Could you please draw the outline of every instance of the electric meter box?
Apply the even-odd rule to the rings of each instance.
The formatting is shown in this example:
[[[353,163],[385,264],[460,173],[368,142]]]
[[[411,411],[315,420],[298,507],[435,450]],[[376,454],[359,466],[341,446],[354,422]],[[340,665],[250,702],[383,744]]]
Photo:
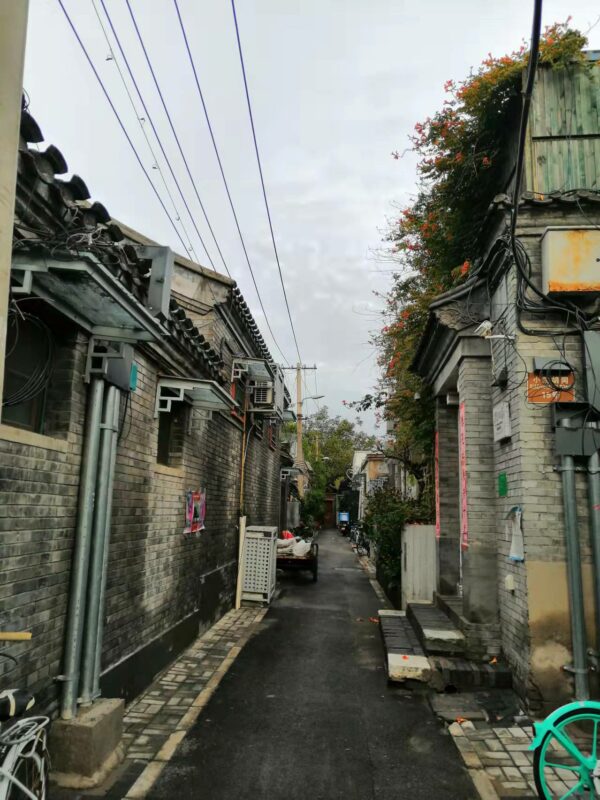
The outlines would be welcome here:
[[[546,228],[541,240],[542,256],[542,291],[547,294],[556,294],[561,293],[580,294],[600,292],[600,230],[591,228]]]

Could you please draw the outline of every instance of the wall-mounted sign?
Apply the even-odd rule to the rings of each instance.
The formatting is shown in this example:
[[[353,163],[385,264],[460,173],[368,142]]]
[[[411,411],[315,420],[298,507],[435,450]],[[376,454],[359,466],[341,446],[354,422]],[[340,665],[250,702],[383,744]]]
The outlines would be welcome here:
[[[498,497],[506,497],[508,494],[508,487],[507,476],[506,472],[500,472],[498,475]]]
[[[460,402],[459,409],[459,460],[460,482],[460,525],[461,547],[465,551],[468,547],[468,513],[467,490],[467,472],[466,447],[465,404]]]
[[[527,396],[528,402],[541,404],[573,402],[575,398],[573,389],[574,377],[572,373],[564,374],[552,374],[552,381],[555,386],[561,388],[555,388],[550,385],[546,377],[540,373],[533,372],[528,374],[528,385]]]
[[[497,442],[510,438],[512,435],[512,430],[510,412],[510,404],[506,401],[497,402],[493,407],[493,419],[494,441]]]
[[[205,527],[204,523],[206,512],[206,491],[202,490],[194,491],[189,489],[186,493],[185,506],[185,524],[183,533],[187,535],[200,533]]]

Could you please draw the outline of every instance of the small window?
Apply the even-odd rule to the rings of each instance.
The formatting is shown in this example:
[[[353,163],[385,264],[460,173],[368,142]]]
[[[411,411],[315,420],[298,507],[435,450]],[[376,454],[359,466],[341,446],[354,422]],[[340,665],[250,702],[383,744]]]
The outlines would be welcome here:
[[[260,417],[254,416],[254,432],[257,438],[262,439],[264,434],[264,420]]]
[[[19,310],[10,314],[7,332],[2,420],[5,424],[38,433],[43,432],[47,394],[54,367],[54,340],[49,328],[42,320],[31,314],[24,313]]]
[[[157,463],[168,466],[180,466],[183,461],[183,453],[188,409],[184,403],[173,403],[171,410],[167,412],[160,412],[158,419],[158,432]]]

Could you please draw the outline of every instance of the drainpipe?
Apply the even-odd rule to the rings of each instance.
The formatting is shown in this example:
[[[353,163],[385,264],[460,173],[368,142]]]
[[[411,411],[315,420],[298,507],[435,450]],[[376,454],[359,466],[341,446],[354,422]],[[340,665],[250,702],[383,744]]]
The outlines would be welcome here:
[[[64,661],[63,688],[61,700],[61,718],[70,720],[76,716],[80,665],[83,634],[85,604],[91,542],[95,490],[104,388],[104,381],[100,378],[95,378],[91,381],[80,481],[77,524],[75,534],[74,555],[66,627]]]
[[[596,650],[600,649],[600,455],[597,450],[588,459],[588,488],[590,523],[591,545],[594,568],[594,584],[596,619]]]
[[[119,395],[118,389],[111,385],[105,393],[103,421],[101,431],[96,486],[96,499],[93,518],[93,531],[90,560],[81,672],[81,705],[90,705],[93,701],[93,680],[96,657],[96,649],[103,564],[107,534],[107,510],[112,482],[111,471],[112,447],[114,435],[114,408]]]
[[[97,632],[95,654],[93,680],[93,698],[101,695],[99,682],[100,678],[104,620],[105,598],[111,525],[115,471],[119,432],[120,393],[117,389],[117,394],[114,406],[113,425],[113,431],[109,471],[109,480],[105,524],[104,547],[98,614]]]
[[[577,700],[587,700],[589,696],[587,653],[580,548],[576,499],[575,466],[573,455],[562,455],[560,469],[562,481],[567,567],[573,658],[573,669],[575,684],[575,695]],[[563,420],[562,425],[568,428],[570,420]]]

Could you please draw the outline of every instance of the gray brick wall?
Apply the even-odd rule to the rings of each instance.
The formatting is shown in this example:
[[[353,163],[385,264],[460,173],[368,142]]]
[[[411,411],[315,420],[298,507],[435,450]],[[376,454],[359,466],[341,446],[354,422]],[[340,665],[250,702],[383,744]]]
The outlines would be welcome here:
[[[443,594],[455,594],[459,581],[460,514],[459,505],[458,425],[458,407],[446,404],[446,396],[441,396],[436,400],[436,429],[438,433],[439,504],[440,522],[440,537],[438,543],[439,565],[439,591]]]
[[[458,370],[458,389],[461,405],[464,405],[465,417],[468,535],[468,547],[463,553],[462,559],[464,594],[464,614],[467,620],[474,623],[495,622],[497,613],[496,576],[496,558],[494,492],[493,438],[491,403],[491,376],[489,359],[466,357],[460,362]]]
[[[185,438],[181,464],[173,468],[157,464],[158,421],[153,418],[158,369],[147,353],[137,351],[138,389],[132,395],[118,448],[107,587],[103,663],[104,671],[167,631],[191,613],[198,612],[206,626],[230,607],[235,585],[238,529],[239,485],[242,425],[227,415],[215,414],[212,420],[199,422]],[[32,643],[10,649],[19,659],[18,667],[10,673],[11,683],[26,686],[41,695],[42,702],[52,708],[58,691],[53,678],[60,673],[74,533],[86,388],[82,378],[87,344],[81,336],[73,347],[70,376],[61,378],[69,421],[58,450],[0,440],[0,545],[3,559],[0,580],[1,615],[34,631]],[[251,432],[247,464],[247,506],[249,523],[279,524],[279,450],[270,448],[266,433],[260,438]],[[198,488],[207,488],[206,530],[192,537],[183,536],[185,491]],[[220,574],[218,597],[206,598],[203,576],[215,570]]]
[[[583,399],[581,375],[582,358],[580,337],[576,336],[557,337],[529,336],[518,330],[514,301],[516,280],[514,267],[508,276],[508,303],[503,313],[503,331],[516,338],[514,342],[497,341],[493,343],[493,358],[496,370],[506,365],[509,382],[507,388],[493,387],[492,401],[508,400],[510,404],[512,437],[494,445],[494,478],[505,471],[508,481],[508,494],[506,498],[495,497],[496,529],[498,540],[498,592],[503,650],[513,668],[516,685],[536,705],[546,690],[540,685],[532,665],[537,661],[531,639],[536,636],[535,620],[531,619],[528,589],[528,565],[532,562],[565,562],[563,509],[560,474],[554,470],[558,460],[554,453],[554,433],[551,426],[551,411],[549,406],[527,402],[527,372],[532,371],[534,357],[559,358],[562,349],[576,369],[576,399]],[[520,213],[518,234],[530,257],[534,284],[541,285],[541,236],[547,226],[589,226],[589,212],[583,215],[575,207],[566,212],[549,207],[535,210],[524,208]],[[506,528],[506,517],[513,506],[521,506],[525,556],[525,563],[509,561],[510,537]],[[583,564],[590,564],[586,476],[577,474],[578,506]],[[557,617],[542,635],[550,644],[570,649],[569,635],[563,621],[569,612],[565,606],[560,621]],[[526,326],[538,329],[560,326],[561,320],[549,314],[545,320],[524,313],[522,319]],[[569,683],[559,668],[567,656],[550,667],[564,684]],[[508,575],[514,582],[513,592],[505,586]],[[566,686],[555,690],[559,693],[569,691]],[[591,607],[586,610],[593,616]]]
[[[84,369],[87,347],[84,337],[73,335],[61,341],[60,350],[64,356],[53,389],[62,392],[62,403],[53,404],[50,432],[61,431],[47,440],[48,446],[32,446],[0,439],[0,618],[11,626],[33,630],[33,641],[5,648],[19,660],[17,668],[0,658],[0,682],[31,687],[34,692],[48,696],[53,693],[54,679],[61,671],[63,640],[77,504],[83,421],[86,389],[80,377]],[[61,416],[59,425],[57,409],[71,409],[68,417]]]

